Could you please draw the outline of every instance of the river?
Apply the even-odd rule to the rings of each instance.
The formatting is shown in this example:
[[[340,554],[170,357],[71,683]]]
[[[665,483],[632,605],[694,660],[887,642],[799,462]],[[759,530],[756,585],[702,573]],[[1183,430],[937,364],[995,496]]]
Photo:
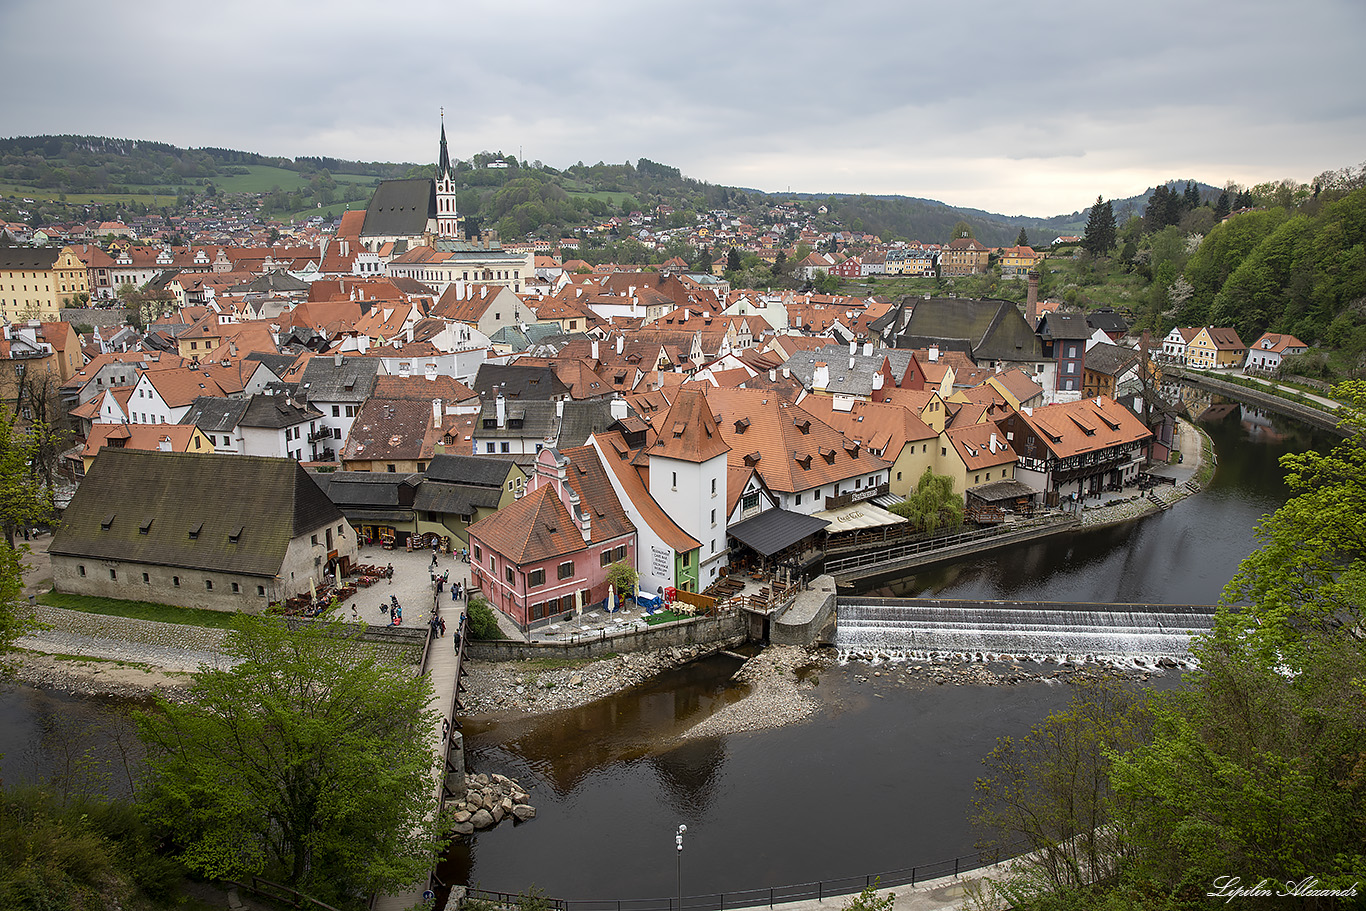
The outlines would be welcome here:
[[[683,741],[680,732],[744,693],[728,681],[737,664],[719,657],[668,674],[639,689],[558,714],[494,722],[471,719],[465,727],[470,768],[509,774],[529,787],[538,818],[515,826],[506,823],[453,848],[440,871],[443,878],[495,890],[520,891],[534,885],[552,896],[577,899],[651,898],[676,893],[675,827],[688,824],[683,861],[684,892],[695,894],[805,882],[936,862],[974,851],[974,834],[966,821],[982,759],[1000,735],[1023,733],[1067,700],[1068,686],[1054,682],[1003,686],[938,686],[911,679],[900,666],[853,663],[820,671],[815,689],[820,709],[800,726]],[[1257,546],[1253,526],[1286,499],[1277,458],[1284,452],[1331,447],[1334,436],[1234,406],[1203,425],[1218,449],[1219,471],[1203,493],[1162,514],[1112,529],[1081,533],[898,579],[877,580],[870,589],[900,595],[932,593],[949,597],[1212,604],[1242,558]],[[100,703],[12,687],[0,697],[0,745],[6,782],[26,768],[52,767],[64,755],[43,732],[65,714],[100,716]],[[1170,674],[1154,681],[1159,686],[1176,685]]]

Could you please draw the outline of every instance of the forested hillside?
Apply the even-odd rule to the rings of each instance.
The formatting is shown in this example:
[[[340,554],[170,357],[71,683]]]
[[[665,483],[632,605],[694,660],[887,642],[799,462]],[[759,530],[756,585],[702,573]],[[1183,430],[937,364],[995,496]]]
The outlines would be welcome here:
[[[1338,349],[1354,361],[1366,350],[1366,188],[1359,188],[1331,201],[1323,195],[1292,209],[1275,208],[1238,215],[1210,231],[1188,263],[1184,275],[1192,291],[1173,316],[1181,325],[1232,325],[1249,344],[1265,331],[1290,333],[1311,345]]]

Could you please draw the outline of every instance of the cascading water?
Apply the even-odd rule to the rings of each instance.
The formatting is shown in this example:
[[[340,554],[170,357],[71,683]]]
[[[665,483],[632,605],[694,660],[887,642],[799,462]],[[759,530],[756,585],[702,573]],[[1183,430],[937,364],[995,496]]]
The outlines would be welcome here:
[[[1098,660],[1130,662],[1136,659],[1170,659],[1181,663],[1188,659],[1190,636],[1210,630],[1214,609],[1208,606],[1125,604],[1073,604],[1057,602],[994,602],[852,597],[840,598],[837,611],[836,646],[842,655],[853,657],[893,657],[922,658],[934,655],[997,656],[1072,656]]]

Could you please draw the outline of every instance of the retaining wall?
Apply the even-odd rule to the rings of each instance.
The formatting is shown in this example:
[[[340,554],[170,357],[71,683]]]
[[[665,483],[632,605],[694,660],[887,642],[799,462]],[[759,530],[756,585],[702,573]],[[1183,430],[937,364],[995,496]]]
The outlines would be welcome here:
[[[807,646],[814,643],[821,630],[829,620],[836,607],[836,587],[834,577],[824,574],[812,581],[808,589],[799,593],[792,603],[770,626],[770,642],[775,645],[796,645]]]
[[[550,657],[568,659],[597,658],[612,654],[696,645],[725,644],[738,644],[747,638],[747,627],[741,611],[725,611],[716,616],[677,621],[609,636],[590,634],[563,641],[524,642],[513,640],[470,640],[466,646],[466,655],[475,660],[503,661]]]

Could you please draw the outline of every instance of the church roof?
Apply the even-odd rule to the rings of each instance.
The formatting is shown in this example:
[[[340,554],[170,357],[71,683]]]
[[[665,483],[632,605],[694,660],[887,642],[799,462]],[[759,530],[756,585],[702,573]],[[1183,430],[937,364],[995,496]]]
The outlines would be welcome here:
[[[425,233],[429,220],[436,217],[435,184],[430,178],[415,178],[382,181],[376,190],[367,209],[361,237],[416,237]]]

